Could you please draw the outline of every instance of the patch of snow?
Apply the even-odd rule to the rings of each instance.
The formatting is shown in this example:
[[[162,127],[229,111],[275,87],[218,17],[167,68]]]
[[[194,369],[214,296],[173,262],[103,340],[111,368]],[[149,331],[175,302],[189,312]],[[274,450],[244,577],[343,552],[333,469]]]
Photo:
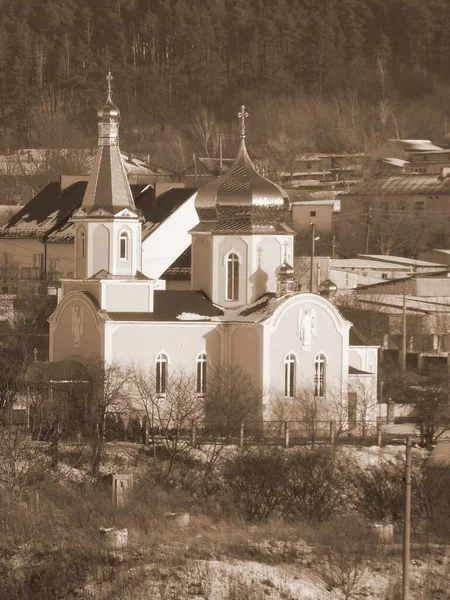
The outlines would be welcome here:
[[[212,317],[208,316],[200,315],[193,313],[184,312],[175,317],[179,320],[190,321],[196,321],[200,320],[205,321],[210,321]]]

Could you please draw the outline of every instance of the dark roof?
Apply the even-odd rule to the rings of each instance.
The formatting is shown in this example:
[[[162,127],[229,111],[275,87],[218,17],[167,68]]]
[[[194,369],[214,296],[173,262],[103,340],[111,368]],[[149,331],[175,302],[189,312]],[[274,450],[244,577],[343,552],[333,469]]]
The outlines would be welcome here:
[[[84,180],[75,183],[61,191],[59,182],[51,182],[1,228],[0,236],[10,238],[40,238],[59,224],[66,224],[73,211],[80,206],[87,184]]]
[[[191,244],[168,268],[160,277],[161,279],[166,280],[180,280],[189,281],[191,277]]]
[[[372,375],[374,374],[366,371],[360,370],[352,366],[349,366],[349,374],[352,375]]]
[[[73,243],[74,225],[69,220],[75,210],[80,207],[87,185],[87,181],[79,181],[61,190],[58,182],[53,182],[49,184],[41,191],[0,229],[0,237],[11,238],[40,238],[45,236],[45,241],[52,243]],[[142,237],[146,239],[151,233],[196,191],[190,188],[172,188],[155,198],[154,188],[150,185],[132,184],[131,189],[136,207],[143,214],[144,218]]]
[[[195,291],[173,290],[156,290],[154,293],[154,309],[152,313],[148,312],[139,313],[123,312],[108,312],[108,316],[115,321],[180,321],[179,316],[184,313],[199,316],[199,321],[202,321],[201,317],[214,317],[224,315],[223,310],[215,305],[201,292]],[[193,317],[189,322],[196,321]]]
[[[348,196],[363,195],[373,196],[378,194],[385,195],[418,195],[441,194],[450,194],[450,177],[442,178],[436,174],[394,173],[396,174],[381,174],[370,178],[354,186],[348,191],[343,193],[342,197]]]

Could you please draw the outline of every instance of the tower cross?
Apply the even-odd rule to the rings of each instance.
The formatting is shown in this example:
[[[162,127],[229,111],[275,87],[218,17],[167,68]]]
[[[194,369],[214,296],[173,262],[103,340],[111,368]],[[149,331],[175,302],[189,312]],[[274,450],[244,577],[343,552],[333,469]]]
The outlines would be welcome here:
[[[244,139],[246,134],[245,127],[245,120],[249,115],[247,111],[246,113],[245,105],[242,105],[241,108],[240,113],[239,111],[238,116],[240,120],[241,126],[241,131],[240,136],[243,140]]]
[[[112,86],[111,83],[113,79],[113,77],[110,70],[109,70],[107,75],[106,77],[107,83],[107,87],[108,97],[111,97],[112,90]]]

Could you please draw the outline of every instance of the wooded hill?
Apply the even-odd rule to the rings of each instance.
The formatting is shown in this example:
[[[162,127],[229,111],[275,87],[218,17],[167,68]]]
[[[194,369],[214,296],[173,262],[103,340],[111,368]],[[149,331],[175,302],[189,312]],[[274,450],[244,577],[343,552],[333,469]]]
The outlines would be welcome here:
[[[78,137],[95,136],[95,112],[105,93],[105,74],[110,66],[114,76],[114,96],[125,120],[131,146],[144,150],[149,129],[157,127],[165,134],[167,126],[186,127],[204,107],[230,130],[230,123],[242,101],[252,106],[255,128],[252,138],[257,145],[264,146],[267,140],[285,129],[290,137],[292,119],[298,121],[299,113],[314,111],[299,120],[307,124],[322,111],[329,115],[313,134],[306,126],[293,133],[304,138],[304,150],[339,151],[363,151],[367,136],[416,135],[423,137],[444,135],[446,111],[450,111],[450,3],[446,0],[245,0],[0,0],[0,150],[33,143],[58,143],[42,123],[51,118],[74,146]],[[426,120],[422,114],[424,106],[430,111]],[[354,140],[348,130],[354,128]]]

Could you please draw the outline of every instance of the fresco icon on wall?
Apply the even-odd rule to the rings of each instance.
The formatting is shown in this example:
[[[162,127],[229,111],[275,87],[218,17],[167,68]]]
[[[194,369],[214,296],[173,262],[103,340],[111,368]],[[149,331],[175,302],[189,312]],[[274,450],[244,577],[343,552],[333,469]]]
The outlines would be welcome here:
[[[80,305],[77,304],[73,307],[72,312],[72,319],[71,328],[73,340],[73,344],[75,348],[79,348],[81,344],[81,340],[83,333],[83,313]]]
[[[300,309],[298,315],[298,336],[300,340],[302,351],[308,351],[311,349],[313,337],[315,339],[317,335],[316,314],[314,309],[309,307]]]

